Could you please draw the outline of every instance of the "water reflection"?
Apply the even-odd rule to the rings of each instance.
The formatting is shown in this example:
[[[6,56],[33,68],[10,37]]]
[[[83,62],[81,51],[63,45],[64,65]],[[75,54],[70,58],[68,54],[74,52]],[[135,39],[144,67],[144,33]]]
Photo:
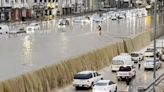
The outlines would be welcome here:
[[[61,57],[66,58],[68,51],[67,53],[68,47],[68,39],[66,35],[64,34],[66,33],[61,33],[61,49],[62,47],[61,51],[62,55]]]
[[[24,58],[23,62],[24,60],[23,65],[25,69],[23,70],[26,71],[28,67],[29,67],[33,66],[32,57],[32,43],[30,39],[30,38],[29,34],[27,37],[26,35],[24,39],[23,42],[24,40],[23,45],[23,54]]]

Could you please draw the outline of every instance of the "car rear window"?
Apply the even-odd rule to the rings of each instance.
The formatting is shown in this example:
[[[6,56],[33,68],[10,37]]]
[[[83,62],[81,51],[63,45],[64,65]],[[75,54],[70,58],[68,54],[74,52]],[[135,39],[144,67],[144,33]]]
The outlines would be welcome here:
[[[105,86],[109,83],[101,82],[99,82],[94,85],[98,86]]]
[[[74,77],[74,79],[88,79],[92,78],[92,74],[91,73],[89,74],[76,74]]]
[[[119,71],[131,71],[131,67],[128,66],[126,67],[121,66],[119,69]]]
[[[138,57],[140,55],[136,53],[131,53],[131,56],[134,57]]]

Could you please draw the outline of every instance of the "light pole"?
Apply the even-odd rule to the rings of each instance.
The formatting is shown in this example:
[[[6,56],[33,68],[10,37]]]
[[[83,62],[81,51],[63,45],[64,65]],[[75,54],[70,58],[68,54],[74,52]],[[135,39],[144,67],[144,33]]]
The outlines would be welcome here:
[[[157,26],[157,22],[156,24],[157,20],[156,17],[157,19],[157,0],[153,0],[155,1],[154,4],[154,67],[153,80],[154,78],[153,87],[153,92],[156,92],[155,88],[156,74],[156,36]]]

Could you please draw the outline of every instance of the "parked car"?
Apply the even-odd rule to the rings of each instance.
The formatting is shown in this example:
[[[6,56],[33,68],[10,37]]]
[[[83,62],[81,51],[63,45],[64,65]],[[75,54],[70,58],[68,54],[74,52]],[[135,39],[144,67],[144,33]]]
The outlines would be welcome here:
[[[117,92],[117,84],[110,80],[101,80],[97,82],[93,88],[93,91],[91,92]]]
[[[121,65],[122,66],[134,66],[134,62],[132,60],[130,55],[126,53],[121,53],[120,55],[116,56],[112,59],[112,63],[111,67],[113,68],[111,68],[113,73],[113,71],[118,71]]]
[[[121,66],[117,72],[117,79],[119,80],[126,79],[126,80],[128,79],[132,80],[131,79],[136,76],[136,69],[134,67],[130,66]]]
[[[141,53],[137,52],[134,52],[130,53],[132,60],[133,61],[135,62],[133,63],[138,63],[139,61],[144,60],[144,55]]]
[[[76,89],[80,87],[85,87],[89,88],[90,87],[91,88],[95,85],[97,81],[102,80],[103,80],[103,76],[97,72],[95,71],[84,71],[80,72],[74,75],[73,84],[73,85]]]
[[[9,31],[9,26],[8,25],[0,24],[0,34],[2,34],[6,33],[6,35]]]
[[[146,60],[144,64],[144,69],[146,70],[150,69],[154,69],[154,58],[150,58]],[[157,69],[161,68],[162,63],[161,62],[158,58],[155,63],[156,63],[155,69],[156,68]]]
[[[26,27],[26,33],[33,33],[40,30],[41,28],[39,24],[40,23],[31,23],[30,25]]]
[[[9,31],[9,34],[17,34],[22,33],[26,33],[26,32],[23,27],[16,27],[18,28],[14,28],[14,29]]]

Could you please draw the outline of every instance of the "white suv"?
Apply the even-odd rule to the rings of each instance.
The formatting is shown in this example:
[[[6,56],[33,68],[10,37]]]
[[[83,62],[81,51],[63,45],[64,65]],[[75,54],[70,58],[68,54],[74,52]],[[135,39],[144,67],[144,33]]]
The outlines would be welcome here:
[[[103,76],[95,71],[83,71],[81,72],[80,72],[76,74],[75,74],[73,82],[73,85],[76,89],[80,87],[85,87],[90,88],[88,87],[92,88],[97,81],[102,80],[103,80]]]

